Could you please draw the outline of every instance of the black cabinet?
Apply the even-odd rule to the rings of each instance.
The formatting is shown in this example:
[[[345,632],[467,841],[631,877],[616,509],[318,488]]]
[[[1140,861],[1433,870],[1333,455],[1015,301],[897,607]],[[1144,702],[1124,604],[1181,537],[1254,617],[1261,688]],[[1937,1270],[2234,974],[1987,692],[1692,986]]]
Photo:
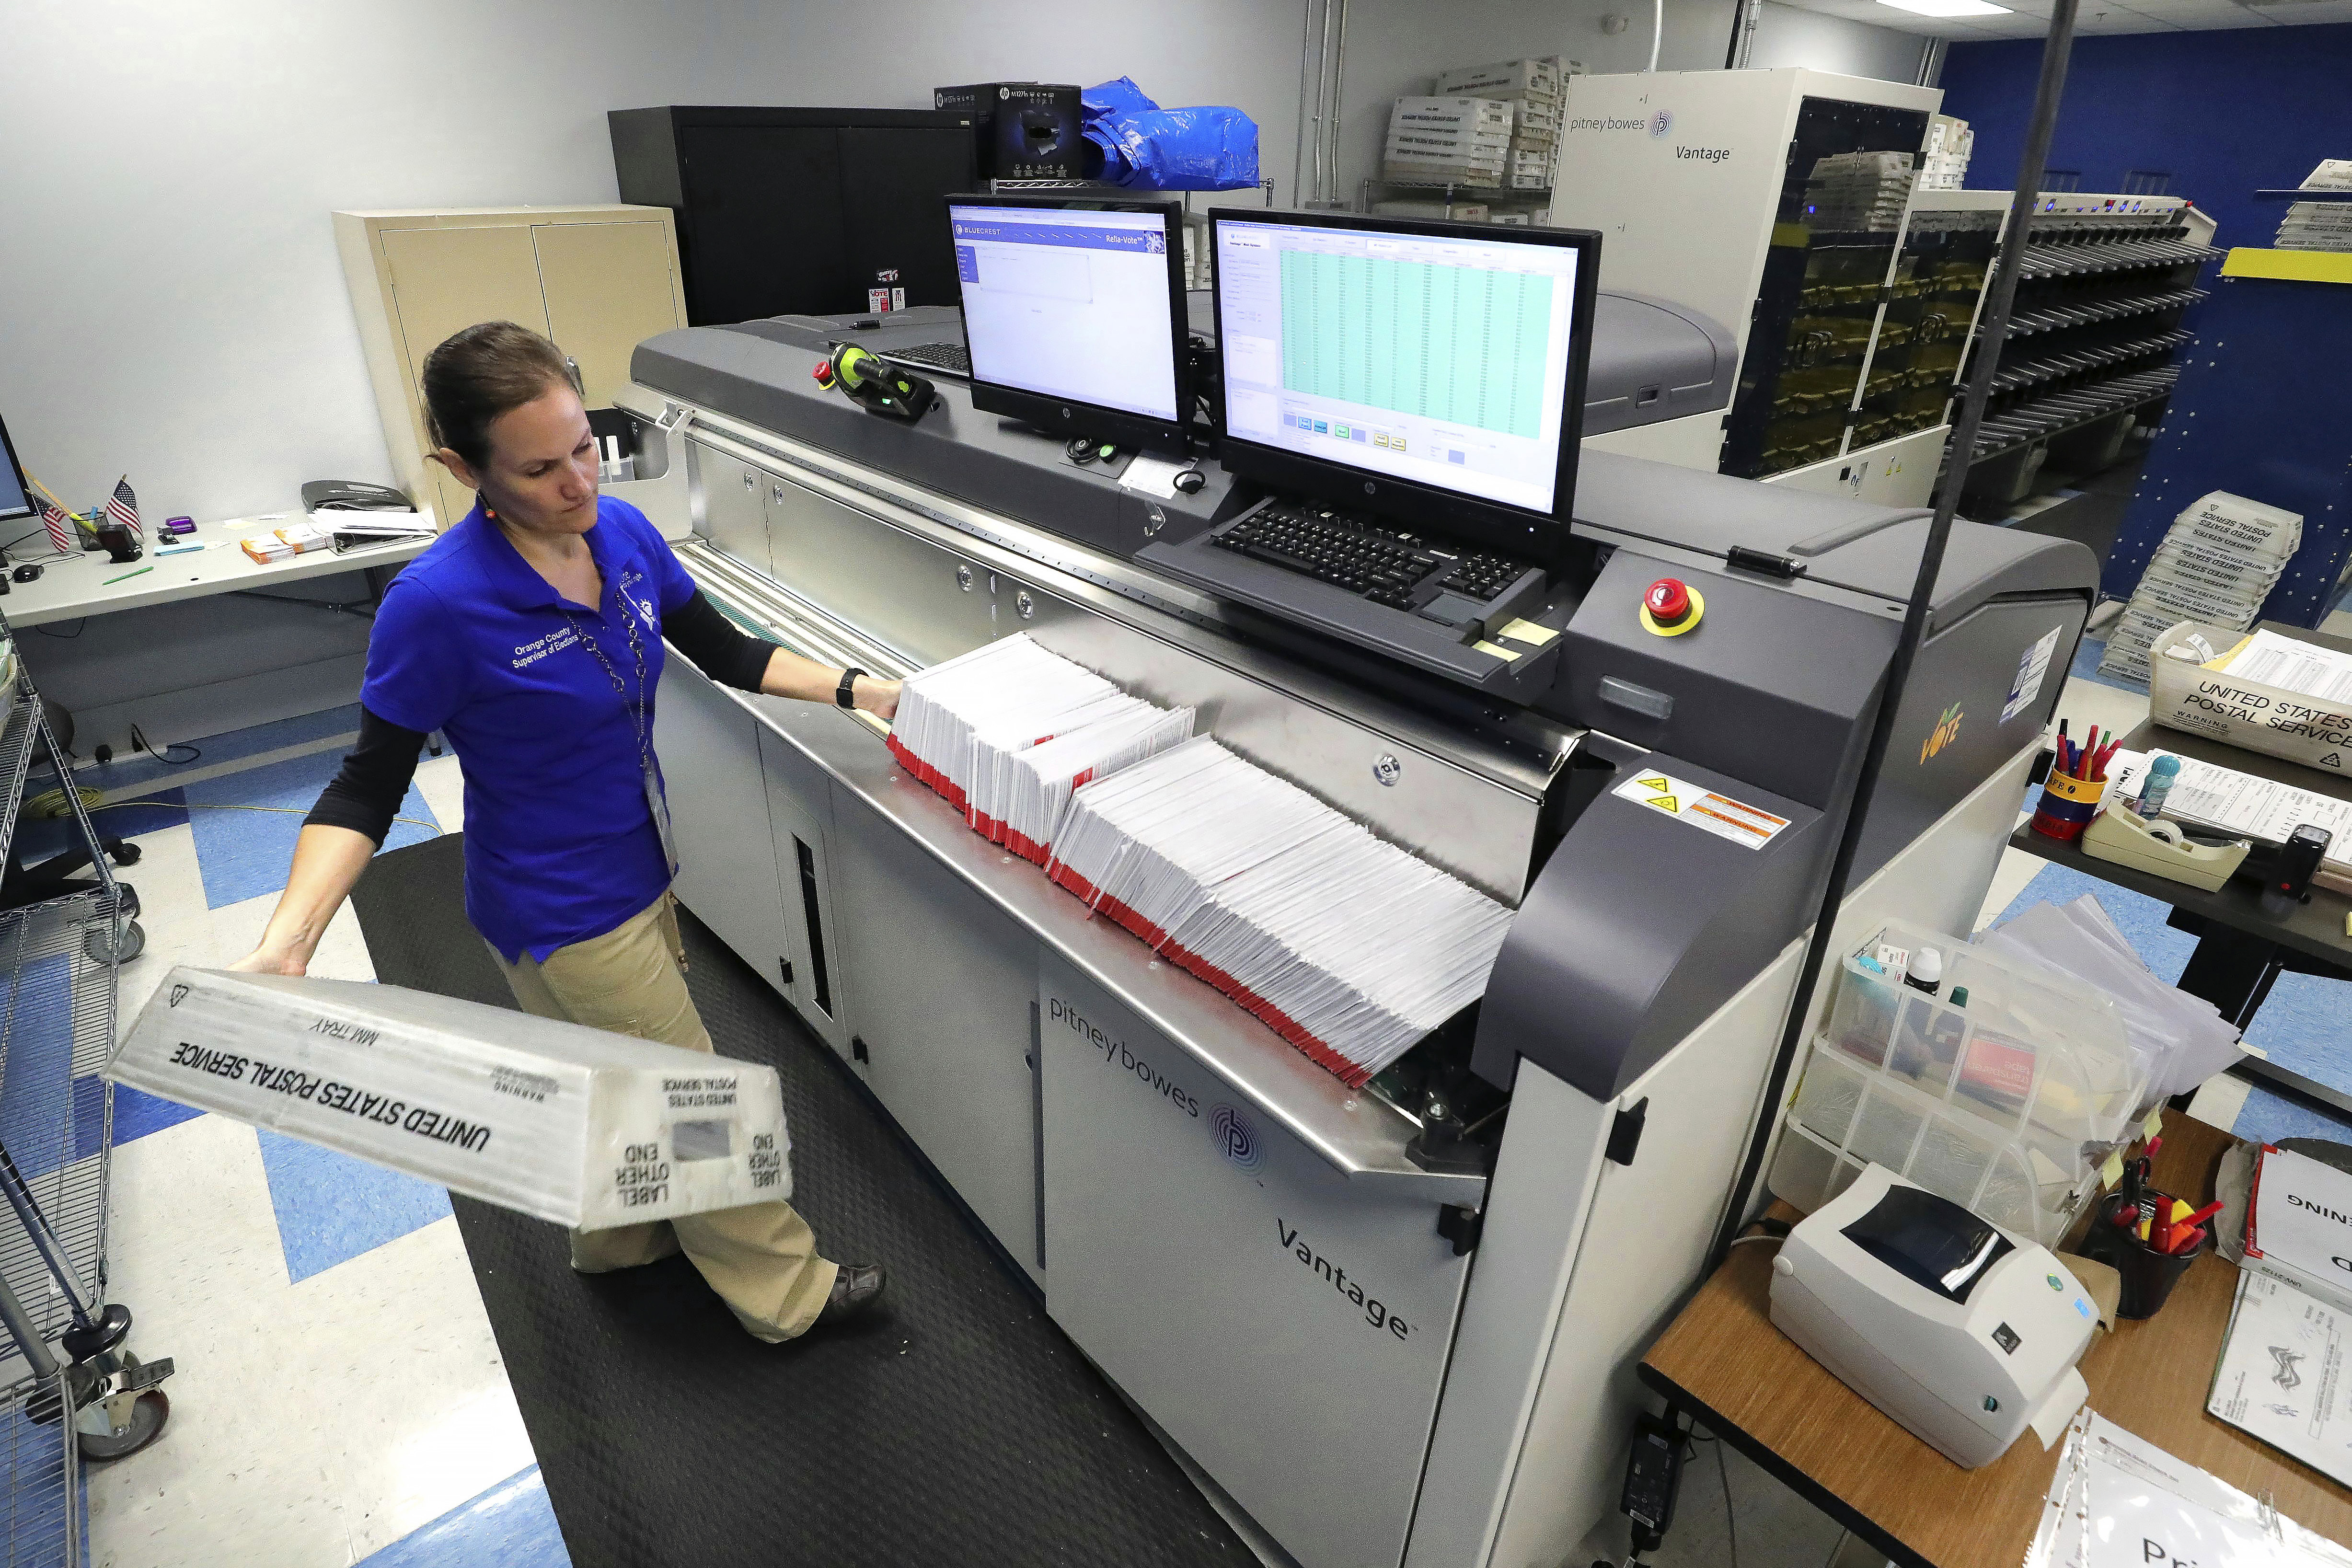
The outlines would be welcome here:
[[[960,111],[774,108],[663,108],[614,110],[608,116],[622,201],[668,206],[675,212],[689,322],[727,323],[782,314],[838,314],[868,309],[867,290],[893,271],[908,304],[953,305],[959,295],[943,198],[975,188],[971,117]]]

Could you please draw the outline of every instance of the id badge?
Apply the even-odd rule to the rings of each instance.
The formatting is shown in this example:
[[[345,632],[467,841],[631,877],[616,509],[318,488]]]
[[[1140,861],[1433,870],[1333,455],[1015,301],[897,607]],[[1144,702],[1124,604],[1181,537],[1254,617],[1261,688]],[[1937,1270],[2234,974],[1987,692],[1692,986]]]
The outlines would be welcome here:
[[[675,847],[670,819],[664,794],[650,759],[644,763],[643,780],[646,795],[669,874],[675,878],[679,868],[679,861]]]

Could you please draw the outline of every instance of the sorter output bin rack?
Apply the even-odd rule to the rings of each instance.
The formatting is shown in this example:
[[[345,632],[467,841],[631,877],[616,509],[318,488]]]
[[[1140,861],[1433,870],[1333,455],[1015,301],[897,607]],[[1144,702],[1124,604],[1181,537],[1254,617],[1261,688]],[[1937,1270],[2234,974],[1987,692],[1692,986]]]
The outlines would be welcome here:
[[[2027,229],[2016,300],[2006,334],[2003,360],[1970,461],[1970,502],[2002,505],[2029,492],[2053,442],[2061,444],[2061,463],[2086,472],[2108,466],[2132,425],[2168,399],[2180,374],[2176,355],[2193,337],[2181,325],[2185,310],[2207,296],[2197,285],[2203,265],[2220,255],[2206,243],[2211,226],[2179,197],[2045,193]]]
[[[1786,1121],[1769,1182],[1774,1194],[1808,1212],[1837,1195],[1867,1163],[1883,1165],[2015,1234],[2054,1245],[2072,1223],[2106,1154],[2127,1140],[2149,1082],[2108,1003],[2057,975],[2014,965],[1957,939],[1890,921],[1861,953],[1885,942],[1913,953],[1930,946],[1946,954],[1945,980],[1936,994],[1926,994],[1845,955],[1826,1029],[1816,1038]]]

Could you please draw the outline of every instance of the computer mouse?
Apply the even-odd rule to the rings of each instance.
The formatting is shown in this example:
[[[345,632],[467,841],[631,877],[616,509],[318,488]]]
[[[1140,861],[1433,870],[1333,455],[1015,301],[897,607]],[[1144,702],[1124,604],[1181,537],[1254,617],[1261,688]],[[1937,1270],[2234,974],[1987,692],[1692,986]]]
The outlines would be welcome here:
[[[43,567],[37,563],[26,563],[17,565],[10,574],[16,583],[29,583],[39,579],[43,574]]]
[[[1196,468],[1187,468],[1177,473],[1171,481],[1176,489],[1188,495],[1199,492],[1205,486],[1205,473]]]

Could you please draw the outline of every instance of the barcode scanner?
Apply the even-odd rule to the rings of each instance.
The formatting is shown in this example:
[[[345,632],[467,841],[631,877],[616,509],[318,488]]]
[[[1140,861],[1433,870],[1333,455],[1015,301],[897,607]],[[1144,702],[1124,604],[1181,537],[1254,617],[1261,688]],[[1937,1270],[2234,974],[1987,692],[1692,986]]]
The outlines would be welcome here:
[[[852,343],[836,346],[829,358],[814,367],[813,375],[823,388],[840,391],[870,412],[910,423],[919,421],[936,399],[933,384]]]

